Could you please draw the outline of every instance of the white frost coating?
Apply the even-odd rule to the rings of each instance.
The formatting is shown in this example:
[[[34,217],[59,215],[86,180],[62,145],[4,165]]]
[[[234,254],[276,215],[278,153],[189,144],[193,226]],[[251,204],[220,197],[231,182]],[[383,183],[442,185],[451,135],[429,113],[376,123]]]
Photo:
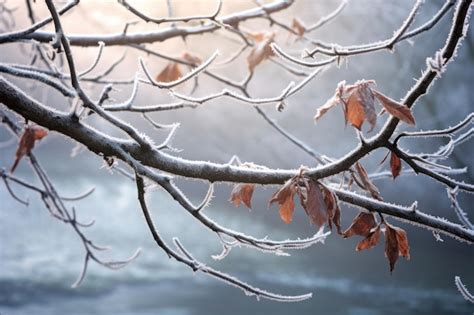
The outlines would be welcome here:
[[[144,72],[148,79],[151,84],[160,88],[164,88],[169,89],[178,85],[196,76],[201,72],[205,70],[217,57],[219,55],[219,51],[216,50],[207,60],[182,77],[174,81],[168,82],[157,82],[150,73],[146,67],[145,63],[141,57],[139,58],[139,62]]]
[[[289,92],[293,90],[295,85],[294,82],[290,82],[280,95],[276,97],[266,98],[252,98],[236,93],[225,88],[220,92],[208,95],[200,98],[188,96],[178,93],[174,91],[171,91],[171,95],[181,100],[187,101],[193,103],[202,104],[208,101],[225,96],[230,97],[245,103],[254,104],[267,104],[272,103],[279,102],[285,99],[289,93]]]
[[[435,231],[432,231],[432,233],[434,237],[437,242],[444,242],[444,241],[441,237],[439,233]]]
[[[134,78],[134,82],[131,94],[129,98],[129,99],[122,103],[113,104],[105,106],[104,105],[104,109],[108,110],[112,109],[113,110],[122,110],[129,109],[132,105],[136,97],[138,90],[138,84],[139,82],[138,77],[138,73],[137,71]]]
[[[473,243],[472,239],[474,239],[474,230],[466,229],[459,225],[451,222],[444,218],[436,217],[418,210],[413,211],[411,207],[406,207],[386,202],[379,201],[375,201],[363,196],[359,196],[353,192],[339,189],[334,189],[339,199],[343,202],[353,206],[371,211],[378,211],[387,215],[391,215],[394,219],[433,231],[437,233],[444,234],[457,240],[471,244]],[[396,211],[397,216],[392,216],[392,211]],[[370,206],[365,203],[364,200],[370,201]],[[464,234],[464,237],[459,237],[460,233]],[[358,200],[353,199],[355,196]],[[400,214],[404,212],[404,216]]]
[[[467,228],[474,231],[474,226],[469,220],[466,213],[461,207],[458,202],[457,198],[457,194],[459,190],[457,186],[456,188],[452,189],[447,188],[447,190],[448,196],[451,202],[451,205],[455,212],[460,222]]]
[[[435,54],[434,58],[430,57],[426,59],[426,64],[429,70],[435,72],[439,78],[442,74],[443,74],[446,69],[446,59],[442,57],[442,52],[438,50]]]
[[[283,59],[302,66],[309,67],[319,67],[327,65],[335,61],[336,61],[337,57],[333,57],[326,60],[314,62],[307,62],[297,59],[285,52],[275,43],[271,43],[270,46],[271,47],[273,52],[278,56]]]
[[[474,296],[468,291],[466,287],[462,282],[459,276],[455,276],[455,284],[457,288],[465,300],[469,302],[474,304]]]
[[[223,260],[231,251],[232,247],[224,244],[223,247],[222,252],[219,254],[210,256],[215,260]]]
[[[103,41],[100,41],[99,44],[99,48],[97,56],[91,66],[82,72],[78,73],[78,78],[80,78],[89,73],[96,67],[99,62],[102,55],[105,44]]]
[[[221,226],[203,214],[200,213],[195,216],[199,220],[207,227],[216,232],[223,246],[231,247],[244,246],[264,252],[272,253],[278,255],[285,255],[283,251],[286,250],[305,249],[317,243],[324,243],[325,238],[330,235],[330,232],[324,232],[323,227],[312,237],[304,239],[278,241],[274,241],[267,238],[258,239],[240,232],[237,232]],[[229,237],[232,241],[225,240],[224,237]]]
[[[178,128],[180,127],[180,123],[175,123],[171,125],[171,129],[164,141],[156,147],[157,150],[166,149],[164,148],[169,149],[176,152],[179,149],[174,149],[171,145],[171,143],[176,133]]]
[[[174,237],[173,241],[180,253],[186,257],[186,258],[183,262],[194,269],[194,271],[199,271],[207,274],[230,285],[240,289],[248,296],[255,296],[257,299],[262,298],[283,302],[299,302],[313,297],[311,293],[300,295],[292,296],[276,294],[253,286],[233,276],[214,269],[195,259],[184,247],[176,237]],[[176,255],[179,255],[167,247],[165,249]]]

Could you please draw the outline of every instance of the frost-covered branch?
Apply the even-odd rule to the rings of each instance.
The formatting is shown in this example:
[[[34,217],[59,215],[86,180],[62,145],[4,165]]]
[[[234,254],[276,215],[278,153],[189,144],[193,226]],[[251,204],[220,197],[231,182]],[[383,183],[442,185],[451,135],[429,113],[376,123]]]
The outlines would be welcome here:
[[[78,4],[75,0],[58,11],[52,0],[45,0],[51,16],[36,24],[31,6],[28,12],[33,25],[25,30],[0,35],[0,44],[26,42],[34,52],[29,63],[21,64],[0,63],[0,103],[29,122],[24,129],[24,135],[32,122],[66,136],[103,158],[108,164],[136,183],[139,201],[148,227],[158,246],[170,257],[190,267],[242,289],[248,294],[279,301],[301,301],[311,296],[282,296],[256,288],[238,279],[209,267],[194,258],[177,238],[173,239],[176,250],[168,245],[158,233],[145,200],[145,179],[159,186],[200,224],[217,237],[222,246],[222,254],[213,256],[217,260],[224,258],[233,248],[242,246],[279,255],[286,255],[289,250],[306,248],[327,239],[329,232],[322,232],[325,225],[336,226],[338,234],[348,236],[341,230],[339,201],[363,209],[362,216],[367,216],[375,226],[368,231],[370,235],[380,235],[380,226],[384,223],[384,233],[400,233],[385,220],[390,217],[469,243],[474,243],[474,230],[456,197],[457,191],[474,192],[474,185],[449,177],[466,172],[466,168],[452,169],[442,164],[460,144],[473,138],[472,113],[455,126],[446,129],[396,133],[399,121],[415,125],[415,118],[410,110],[443,73],[466,34],[472,2],[468,0],[449,1],[424,25],[409,31],[423,2],[417,0],[408,16],[391,38],[380,42],[342,48],[313,40],[306,34],[334,19],[346,5],[345,0],[331,13],[308,27],[297,21],[291,27],[275,19],[273,15],[290,7],[294,0],[276,0],[266,4],[256,1],[257,7],[221,17],[222,0],[213,14],[178,17],[173,16],[170,3],[168,17],[154,18],[123,0],[118,3],[145,22],[173,24],[152,32],[128,33],[128,22],[121,34],[70,35],[63,28],[64,13]],[[374,81],[359,81],[353,85],[339,84],[334,97],[318,111],[317,118],[336,104],[342,105],[346,122],[350,122],[357,130],[358,141],[354,148],[339,158],[330,158],[311,147],[276,122],[262,106],[275,103],[277,111],[284,110],[291,97],[312,84],[312,80],[334,64],[340,63],[341,57],[394,48],[397,43],[431,29],[456,4],[450,31],[445,44],[432,58],[427,58],[426,67],[419,79],[399,103],[369,87]],[[218,163],[177,157],[172,142],[174,136],[181,131],[179,123],[161,124],[146,113],[199,107],[210,101],[228,97],[252,106],[258,115],[278,133],[315,160],[310,166],[297,169],[274,168],[242,162],[237,158],[228,163]],[[319,231],[309,238],[286,240],[261,238],[233,230],[213,220],[205,213],[218,182],[235,182],[231,201],[238,205],[242,203],[249,207],[254,188],[258,185],[280,185],[270,202],[280,204],[280,215],[285,222],[291,222],[295,198],[299,198],[301,205]],[[124,266],[139,253],[124,261],[108,262],[97,257],[96,251],[100,249],[83,234],[82,229],[88,225],[77,222],[75,210],[65,206],[64,202],[84,197],[62,198],[31,151],[36,139],[26,138],[19,143],[17,161],[23,154],[29,158],[42,185],[36,186],[1,169],[0,176],[11,197],[23,204],[29,202],[16,193],[15,186],[19,185],[39,194],[52,215],[63,222],[71,225],[84,244],[85,252],[83,270],[76,283],[84,280],[90,260],[114,270]],[[449,187],[448,196],[462,225],[429,214],[418,209],[416,203],[409,207],[386,202],[372,180],[412,173],[421,173]],[[180,55],[168,55],[149,44],[179,37],[183,38],[213,32],[213,36],[224,35],[239,46],[232,54],[219,62],[217,52],[204,61],[194,52],[184,52]],[[317,53],[329,56],[319,61],[300,60],[287,53],[273,31],[253,32],[242,27],[241,22],[260,17],[317,47],[307,54],[312,57]],[[109,74],[126,59],[125,53],[99,74],[91,75],[104,61],[103,54],[112,45],[126,46],[143,55],[138,59],[145,78],[136,73],[133,79],[115,80]],[[250,91],[255,80],[259,79],[256,67],[266,60],[279,70],[301,78],[268,97],[255,97]],[[60,92],[68,108],[65,112],[38,102],[9,79],[20,78],[41,82]],[[399,144],[402,138],[420,138],[446,136],[450,141],[432,153],[411,154]],[[178,176],[202,180],[209,184],[208,191],[199,205],[194,205],[173,179]],[[137,104],[140,84],[147,84],[170,93],[178,102]],[[380,148],[390,154],[390,171],[367,172],[361,164],[363,159]],[[142,122],[168,132],[161,143],[155,144],[140,125],[128,123],[120,112],[141,113]],[[388,113],[385,124],[374,136],[367,138],[360,128],[365,119],[375,127],[375,97]],[[240,81],[213,69],[220,67],[236,66],[248,47],[251,51],[246,57],[248,70]],[[82,71],[77,71],[77,53],[71,46],[97,47],[97,54]],[[219,83],[219,92],[205,91],[204,96],[194,96],[204,75]],[[119,103],[112,98],[115,84],[131,84],[129,97]],[[147,66],[152,58],[164,59],[168,64],[157,77]],[[114,137],[95,128],[88,118],[92,116],[121,135]],[[4,124],[17,134],[21,130],[1,112]],[[184,83],[193,83],[192,92],[176,92]],[[38,30],[52,21],[55,32],[43,32]],[[409,257],[407,248],[398,249],[402,256]],[[188,21],[202,21],[199,25],[189,27]],[[381,221],[376,227],[374,214],[378,214]],[[162,75],[166,69],[174,69],[171,75]],[[412,168],[402,170],[402,161]],[[294,64],[289,66],[274,55]],[[299,67],[314,67],[311,72]],[[361,107],[350,113],[352,106]],[[182,73],[180,66],[189,70]],[[395,262],[390,260],[391,271]]]

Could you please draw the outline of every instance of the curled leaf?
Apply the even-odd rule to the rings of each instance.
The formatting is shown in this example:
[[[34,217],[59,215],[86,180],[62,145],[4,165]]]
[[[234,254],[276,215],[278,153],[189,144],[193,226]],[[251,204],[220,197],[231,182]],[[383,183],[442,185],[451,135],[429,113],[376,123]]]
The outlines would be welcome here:
[[[360,178],[365,190],[369,192],[373,198],[377,199],[378,200],[383,200],[377,187],[373,184],[368,175],[365,169],[362,165],[361,163],[357,162],[356,161],[355,166],[356,171]]]
[[[369,234],[362,240],[358,243],[356,247],[356,251],[360,251],[365,249],[369,249],[376,246],[380,239],[381,229],[380,223],[376,228],[371,230]]]
[[[364,121],[367,119],[371,126],[369,131],[373,130],[376,123],[375,98],[370,87],[375,82],[371,81],[358,81],[355,85],[346,87],[345,93],[349,94],[347,100],[342,99],[345,106],[345,115],[346,123],[349,122],[355,127],[360,130]]]
[[[344,109],[345,123],[349,123],[360,131],[365,120],[370,124],[370,131],[374,129],[377,119],[375,107],[376,100],[391,114],[401,120],[409,124],[415,124],[415,120],[409,108],[391,99],[373,88],[375,81],[371,80],[361,80],[352,85],[346,85],[344,81],[339,83],[334,96],[318,109],[314,118],[316,121],[338,103],[343,103]]]
[[[356,93],[359,97],[360,102],[364,109],[365,118],[371,126],[369,132],[373,130],[376,124],[377,116],[375,108],[375,97],[373,91],[370,86],[375,83],[372,81],[366,81],[358,85]]]
[[[291,223],[293,216],[295,206],[294,203],[294,199],[293,195],[290,196],[284,200],[283,204],[281,204],[279,211],[280,216],[283,221],[287,224]]]
[[[391,153],[390,162],[391,172],[394,180],[400,174],[402,167],[401,161],[399,157],[393,152]]]
[[[379,101],[385,109],[388,112],[395,117],[406,123],[411,125],[415,125],[415,119],[412,113],[411,109],[404,105],[397,102],[378,91],[373,90],[374,95]]]
[[[336,195],[330,190],[316,180],[308,177],[302,172],[289,180],[277,191],[273,195],[269,202],[269,206],[277,201],[280,206],[280,216],[285,223],[291,223],[295,207],[294,200],[295,193],[300,199],[300,204],[305,211],[309,218],[311,223],[318,228],[322,226],[326,223],[332,228],[332,223],[336,226],[338,233],[341,234],[340,219],[340,209]]]
[[[230,201],[236,206],[239,207],[241,203],[244,203],[250,210],[251,208],[251,201],[254,189],[255,184],[248,184],[240,183],[235,185],[231,193]]]
[[[13,173],[23,156],[29,155],[34,147],[36,141],[39,141],[47,135],[47,130],[38,126],[30,126],[26,125],[20,138],[18,146],[15,155],[15,159],[14,163],[11,168],[10,172]]]
[[[353,93],[349,98],[345,104],[345,121],[350,123],[356,128],[360,130],[365,119],[365,113],[364,108],[360,100],[358,93]]]
[[[318,228],[323,225],[328,221],[328,209],[326,204],[325,199],[317,182],[311,179],[306,181],[306,185],[307,197],[302,199],[300,195],[302,205],[308,216],[311,222]]]
[[[318,108],[314,117],[314,120],[317,121],[327,112],[333,107],[338,104],[339,104],[339,99],[335,96],[334,96],[325,103],[325,104]]]
[[[393,228],[396,230],[397,244],[398,242],[399,255],[406,258],[408,260],[410,259],[410,255],[409,250],[410,250],[406,231],[400,228],[396,227]]]
[[[294,209],[294,195],[296,192],[296,185],[295,178],[292,178],[285,183],[280,189],[273,194],[269,202],[269,207],[276,201],[280,206],[279,210],[281,219],[287,224],[291,223],[293,215]]]
[[[372,229],[376,226],[376,222],[373,213],[360,212],[353,220],[351,224],[347,230],[342,233],[343,237],[346,238],[356,235],[367,237],[370,235]]]
[[[402,229],[391,225],[385,222],[385,254],[389,262],[390,268],[390,272],[393,271],[397,260],[400,255],[408,259],[410,258],[409,250],[409,246],[406,232]]]
[[[326,205],[328,216],[328,224],[331,230],[332,228],[332,224],[334,224],[338,233],[338,234],[342,234],[341,230],[340,217],[340,209],[336,195],[330,190],[323,185],[320,185],[321,190],[323,194]]]
[[[343,99],[341,99],[344,94],[346,90],[345,81],[340,81],[342,82],[339,82],[334,95],[323,105],[318,108],[313,120],[317,121],[327,112],[333,107],[339,104],[342,100]]]

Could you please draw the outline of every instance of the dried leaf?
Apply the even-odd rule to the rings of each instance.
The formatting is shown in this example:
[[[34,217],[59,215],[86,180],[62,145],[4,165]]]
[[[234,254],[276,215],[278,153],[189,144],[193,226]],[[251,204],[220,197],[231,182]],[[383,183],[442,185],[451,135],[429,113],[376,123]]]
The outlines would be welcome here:
[[[376,246],[380,239],[381,230],[380,223],[376,228],[371,231],[368,236],[359,242],[356,247],[356,251],[360,251],[365,249],[369,249]]]
[[[342,100],[343,95],[346,94],[346,90],[347,90],[345,83],[345,81],[340,81],[342,82],[339,82],[334,94],[326,103],[318,108],[316,113],[314,117],[315,121],[319,120],[321,117],[333,107],[339,104]]]
[[[310,219],[311,222],[318,228],[323,225],[328,221],[328,209],[322,192],[317,182],[311,179],[307,181],[306,189],[307,191],[307,196],[306,200],[302,200],[302,205]]]
[[[299,19],[295,18],[293,18],[292,25],[292,29],[297,33],[299,37],[302,37],[306,31],[306,27],[304,25]]]
[[[357,92],[353,92],[345,104],[345,117],[346,123],[349,122],[356,128],[360,130],[365,119],[365,113],[363,105],[361,104],[359,96]]]
[[[373,90],[374,95],[379,101],[385,109],[389,113],[400,120],[408,124],[415,125],[415,119],[412,113],[411,109],[404,105],[397,102],[378,91]]]
[[[175,62],[171,62],[167,64],[167,66],[156,76],[156,81],[161,82],[171,82],[179,79],[182,75],[182,73],[179,64]]]
[[[394,271],[395,264],[398,259],[399,255],[400,255],[408,259],[410,258],[408,241],[406,232],[402,229],[391,225],[385,222],[386,229],[385,230],[385,254],[389,261],[390,268],[390,272]]]
[[[325,104],[318,108],[314,117],[314,120],[317,121],[327,112],[333,107],[338,104],[339,104],[340,100],[336,95],[335,95],[325,103]]]
[[[355,164],[355,168],[363,184],[365,189],[370,193],[372,197],[379,200],[383,200],[377,187],[373,184],[368,175],[366,171],[361,164],[362,163],[356,162]]]
[[[256,43],[254,47],[247,58],[247,61],[250,72],[253,72],[256,66],[260,64],[263,61],[274,55],[274,53],[270,45],[273,41],[275,33],[265,33],[260,40],[256,40]]]
[[[332,227],[333,222],[336,226],[339,234],[341,234],[340,223],[340,210],[337,198],[333,192],[317,181],[307,177],[302,173],[290,179],[277,191],[273,195],[269,202],[269,207],[276,201],[280,206],[280,216],[285,223],[291,223],[295,207],[294,200],[295,193],[299,196],[301,205],[310,219],[310,222],[319,228],[327,222]]]
[[[351,224],[347,230],[342,233],[343,237],[346,238],[356,235],[367,237],[370,235],[370,231],[376,226],[376,222],[373,213],[360,212],[353,220]]]
[[[341,224],[340,217],[341,219],[341,211],[339,205],[337,205],[337,207],[335,211],[334,215],[332,219],[333,224],[336,226],[337,233],[340,235],[342,235]]]
[[[371,87],[376,83],[372,80],[361,80],[352,85],[345,85],[344,81],[338,84],[335,95],[322,106],[318,109],[314,118],[317,120],[329,110],[340,102],[344,104],[344,112],[346,124],[349,122],[360,131],[365,120],[371,125],[369,132],[375,127],[377,118],[375,107],[376,100],[378,100],[385,109],[391,114],[397,118],[409,124],[415,125],[415,119],[411,111],[408,107],[393,100]]]
[[[328,216],[328,224],[331,230],[332,229],[332,225],[333,223],[336,227],[338,234],[342,234],[341,230],[340,219],[340,209],[337,198],[334,193],[323,185],[320,185],[321,190],[323,194],[326,205]]]
[[[292,178],[285,183],[279,190],[275,192],[269,202],[269,207],[276,201],[280,206],[280,216],[283,221],[288,224],[292,221],[292,218],[294,210],[294,201],[293,199],[296,192],[296,185],[295,178]]]
[[[294,203],[294,199],[293,195],[292,195],[288,197],[280,207],[279,212],[281,219],[287,224],[291,223],[294,211],[295,206]]]
[[[365,117],[371,126],[368,132],[372,131],[376,124],[377,114],[375,108],[375,99],[373,91],[370,87],[373,81],[365,81],[359,85],[356,92],[362,105],[364,109]]]
[[[397,227],[392,227],[394,228],[396,232],[399,254],[400,255],[408,260],[410,259],[410,252],[409,254],[410,248],[408,242],[407,234],[405,230],[402,229]]]
[[[392,272],[394,268],[395,264],[398,259],[399,253],[398,249],[396,233],[394,229],[389,226],[391,225],[386,225],[385,234],[385,255],[389,261],[390,268],[390,272]]]
[[[349,122],[355,127],[360,130],[364,121],[366,120],[371,124],[370,132],[375,126],[377,117],[375,109],[375,98],[370,87],[373,81],[362,81],[353,86],[347,86],[345,92],[345,93],[350,95],[345,103],[345,115],[346,123]]]
[[[13,165],[11,168],[10,172],[13,173],[23,156],[29,155],[34,147],[36,141],[40,140],[48,134],[47,130],[38,126],[25,126],[23,133],[20,138],[18,147],[15,155],[16,157]]]
[[[391,153],[390,162],[391,172],[394,180],[400,174],[402,167],[401,161],[399,157],[393,152]]]
[[[251,209],[251,201],[254,189],[255,184],[247,184],[241,183],[235,185],[231,193],[230,201],[236,206],[239,207],[242,202],[250,209]]]
[[[186,52],[186,51],[182,53],[182,59],[183,59],[189,63],[195,66],[197,66],[201,64],[202,63],[202,59],[199,57],[189,52]]]

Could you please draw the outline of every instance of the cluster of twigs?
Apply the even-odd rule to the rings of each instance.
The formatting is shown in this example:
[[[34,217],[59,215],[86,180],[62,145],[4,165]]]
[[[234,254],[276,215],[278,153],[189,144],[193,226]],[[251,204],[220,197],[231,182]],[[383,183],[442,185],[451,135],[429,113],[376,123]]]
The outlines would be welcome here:
[[[123,172],[135,180],[140,204],[147,224],[158,246],[170,257],[190,267],[238,287],[251,295],[281,301],[300,301],[312,295],[284,296],[264,291],[226,274],[213,269],[195,259],[177,238],[173,239],[175,250],[163,240],[152,220],[145,198],[147,181],[160,186],[197,220],[215,234],[222,243],[223,253],[215,258],[222,259],[233,247],[242,245],[280,255],[289,250],[305,248],[324,241],[328,234],[321,229],[312,238],[278,241],[250,236],[221,226],[203,213],[213,195],[213,184],[219,182],[249,183],[265,185],[282,184],[298,175],[299,170],[272,169],[265,167],[249,167],[231,162],[224,164],[187,160],[167,152],[171,147],[170,141],[177,130],[177,124],[163,125],[152,120],[146,113],[174,110],[186,107],[197,108],[212,100],[227,97],[252,106],[262,118],[289,141],[314,158],[316,165],[305,170],[305,176],[315,181],[323,181],[339,201],[357,206],[380,215],[394,217],[430,230],[436,235],[443,234],[468,243],[474,243],[474,228],[456,198],[458,192],[474,192],[474,185],[454,180],[450,175],[461,173],[466,169],[450,169],[439,162],[449,157],[455,147],[473,136],[473,113],[455,126],[440,130],[396,133],[399,118],[390,115],[384,126],[373,136],[367,139],[360,131],[358,145],[340,159],[333,159],[319,153],[272,120],[261,106],[276,103],[278,110],[284,110],[285,103],[325,69],[355,55],[395,49],[398,43],[428,31],[450,12],[454,11],[450,30],[444,46],[430,58],[420,78],[406,94],[401,103],[409,110],[423,96],[453,58],[467,31],[471,4],[469,0],[448,0],[432,18],[417,28],[411,28],[424,1],[417,1],[403,23],[390,38],[377,42],[346,47],[313,39],[309,33],[332,21],[343,11],[347,1],[343,1],[335,10],[312,25],[306,26],[297,21],[290,25],[275,18],[273,14],[285,10],[293,4],[294,0],[276,0],[266,4],[255,1],[256,8],[221,16],[222,0],[216,1],[216,10],[207,15],[175,17],[169,4],[169,17],[152,18],[125,0],[118,0],[120,5],[142,21],[159,25],[155,32],[130,33],[128,28],[136,22],[126,24],[122,33],[101,35],[67,35],[62,25],[63,15],[80,4],[78,0],[71,1],[58,10],[52,0],[45,1],[51,15],[37,22],[32,4],[27,0],[31,26],[19,31],[8,31],[0,35],[0,44],[20,42],[30,44],[34,53],[28,64],[0,63],[0,102],[7,108],[31,122],[65,135],[106,159],[114,168],[120,160],[130,169]],[[449,197],[461,223],[450,222],[422,211],[415,206],[401,206],[386,202],[375,196],[366,196],[363,191],[367,187],[355,173],[360,172],[360,160],[377,149],[387,149],[411,167],[411,172],[423,174],[447,187]],[[167,55],[149,48],[146,44],[213,32],[224,32],[240,41],[242,47],[218,66],[230,65],[247,51],[257,57],[249,61],[249,73],[243,81],[237,82],[213,71],[218,53],[214,53],[204,61]],[[68,209],[34,155],[29,153],[29,160],[41,183],[41,187],[28,183],[3,170],[0,174],[8,190],[17,201],[26,203],[14,193],[11,183],[17,184],[39,193],[51,215],[72,227],[82,241],[86,252],[83,270],[75,286],[83,280],[90,260],[110,268],[123,267],[137,256],[138,252],[128,260],[107,262],[97,257],[96,250],[102,250],[83,234],[82,229],[90,225],[78,222],[74,208]],[[112,80],[109,75],[126,57],[122,55],[100,74],[90,75],[100,62],[104,49],[110,46],[125,46],[174,63],[191,67],[191,71],[175,79],[164,82],[155,80],[143,59],[138,62],[144,76],[138,73],[128,80]],[[291,82],[275,97],[253,98],[248,90],[256,65],[267,59],[299,79],[297,83]],[[266,19],[270,24],[304,40],[312,48],[304,50],[302,58],[293,56],[273,41],[272,35],[263,35],[264,40],[240,26],[245,20]],[[8,76],[34,80],[60,92],[70,106],[70,112],[64,113],[40,103],[8,80]],[[141,112],[144,120],[157,128],[171,130],[162,143],[155,144],[135,126],[130,125],[116,116],[115,112]],[[404,137],[448,137],[450,142],[432,154],[411,154],[399,144]],[[199,97],[176,92],[175,88],[204,74],[226,86],[222,91]],[[199,206],[193,205],[173,181],[173,175],[209,181],[209,190]],[[169,92],[177,101],[173,103],[137,107],[134,102],[140,84],[146,84]],[[97,57],[86,70],[78,71],[71,46],[98,47]],[[86,121],[92,113],[127,134],[126,138],[114,138],[89,126]],[[117,84],[134,84],[129,99],[121,103],[110,103],[110,94]],[[100,97],[93,101],[84,87],[86,82],[104,86]],[[20,134],[20,127],[0,108],[3,122],[15,134]],[[0,13],[14,21],[11,10],[3,3]],[[39,29],[52,22],[55,32],[44,32]],[[353,179],[362,190],[350,190]],[[366,177],[384,177],[391,173],[379,174]],[[189,26],[189,21],[199,21],[199,25]],[[14,23],[6,23],[5,28],[14,28]],[[320,55],[324,59],[312,60]]]

